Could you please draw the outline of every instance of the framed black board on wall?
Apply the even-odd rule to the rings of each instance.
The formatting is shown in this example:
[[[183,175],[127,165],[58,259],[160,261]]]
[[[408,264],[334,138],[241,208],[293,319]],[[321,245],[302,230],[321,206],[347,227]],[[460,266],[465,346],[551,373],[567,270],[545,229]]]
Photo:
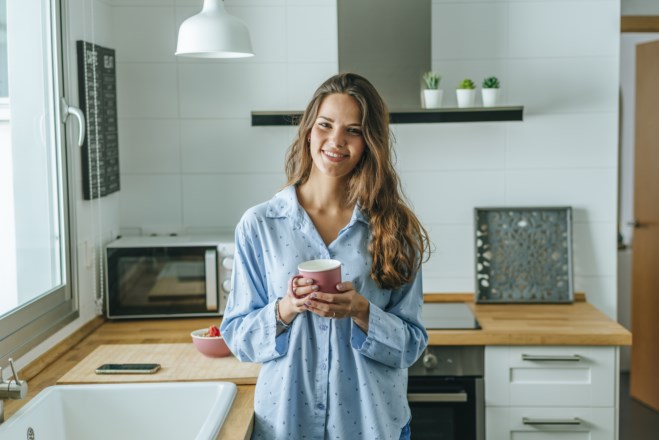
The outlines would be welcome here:
[[[78,77],[80,106],[86,118],[86,135],[81,153],[82,163],[83,195],[86,200],[102,197],[120,190],[119,150],[117,116],[116,72],[116,61],[114,49],[107,48],[91,43],[80,40],[77,43]]]

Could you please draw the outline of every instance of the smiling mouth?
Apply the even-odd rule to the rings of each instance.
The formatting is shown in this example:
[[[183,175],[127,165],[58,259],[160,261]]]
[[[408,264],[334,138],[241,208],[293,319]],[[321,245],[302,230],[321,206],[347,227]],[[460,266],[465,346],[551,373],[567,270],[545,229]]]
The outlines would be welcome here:
[[[325,150],[322,150],[323,154],[328,157],[334,159],[341,159],[349,157],[349,155],[346,155],[338,153]]]

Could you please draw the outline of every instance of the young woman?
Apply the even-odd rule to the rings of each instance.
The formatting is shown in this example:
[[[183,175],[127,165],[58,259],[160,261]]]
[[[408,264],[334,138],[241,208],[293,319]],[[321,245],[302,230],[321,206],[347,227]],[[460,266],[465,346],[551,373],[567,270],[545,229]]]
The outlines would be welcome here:
[[[410,411],[407,402],[407,368],[416,361],[427,344],[427,334],[420,320],[422,302],[421,263],[428,250],[428,234],[401,197],[399,181],[392,163],[388,110],[372,84],[357,74],[340,74],[330,78],[318,88],[302,116],[297,136],[289,149],[286,162],[287,186],[269,201],[247,210],[237,227],[233,287],[220,329],[231,350],[240,360],[263,363],[256,387],[254,439],[409,439]],[[313,279],[295,278],[298,263],[313,259],[335,259],[342,262],[342,282],[337,287],[338,293],[320,292]]]

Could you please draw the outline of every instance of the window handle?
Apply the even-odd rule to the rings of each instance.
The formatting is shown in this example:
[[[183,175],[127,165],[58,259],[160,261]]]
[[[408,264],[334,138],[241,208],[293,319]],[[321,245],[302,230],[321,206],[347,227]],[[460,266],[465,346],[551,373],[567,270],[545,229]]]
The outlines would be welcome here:
[[[68,119],[69,115],[74,116],[78,122],[79,129],[78,134],[78,139],[77,143],[78,147],[82,147],[84,142],[85,134],[85,118],[83,112],[78,108],[73,106],[69,106],[65,99],[61,97],[61,103],[62,123],[66,123]]]

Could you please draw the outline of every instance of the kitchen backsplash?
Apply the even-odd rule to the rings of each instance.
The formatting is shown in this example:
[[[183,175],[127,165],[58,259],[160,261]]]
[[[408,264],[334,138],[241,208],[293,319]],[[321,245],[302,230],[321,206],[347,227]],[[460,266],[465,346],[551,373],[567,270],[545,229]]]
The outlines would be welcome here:
[[[432,68],[443,76],[444,106],[455,106],[455,87],[461,78],[470,77],[479,85],[484,77],[494,75],[501,79],[503,103],[525,106],[524,122],[394,125],[398,163],[405,191],[430,233],[436,251],[424,268],[424,290],[428,292],[471,292],[474,288],[473,208],[492,206],[572,206],[574,210],[574,257],[576,290],[588,292],[588,299],[611,317],[616,317],[616,229],[619,2],[615,0],[517,1],[432,1]],[[319,83],[338,71],[336,3],[332,0],[226,0],[227,10],[247,22],[256,54],[253,59],[216,61],[175,59],[173,53],[179,23],[200,9],[202,0],[112,0],[104,3],[112,15],[110,47],[117,49],[119,122],[122,189],[118,201],[120,227],[126,231],[181,232],[232,230],[245,209],[270,197],[284,182],[283,155],[293,137],[294,127],[250,127],[250,110],[301,110]]]

